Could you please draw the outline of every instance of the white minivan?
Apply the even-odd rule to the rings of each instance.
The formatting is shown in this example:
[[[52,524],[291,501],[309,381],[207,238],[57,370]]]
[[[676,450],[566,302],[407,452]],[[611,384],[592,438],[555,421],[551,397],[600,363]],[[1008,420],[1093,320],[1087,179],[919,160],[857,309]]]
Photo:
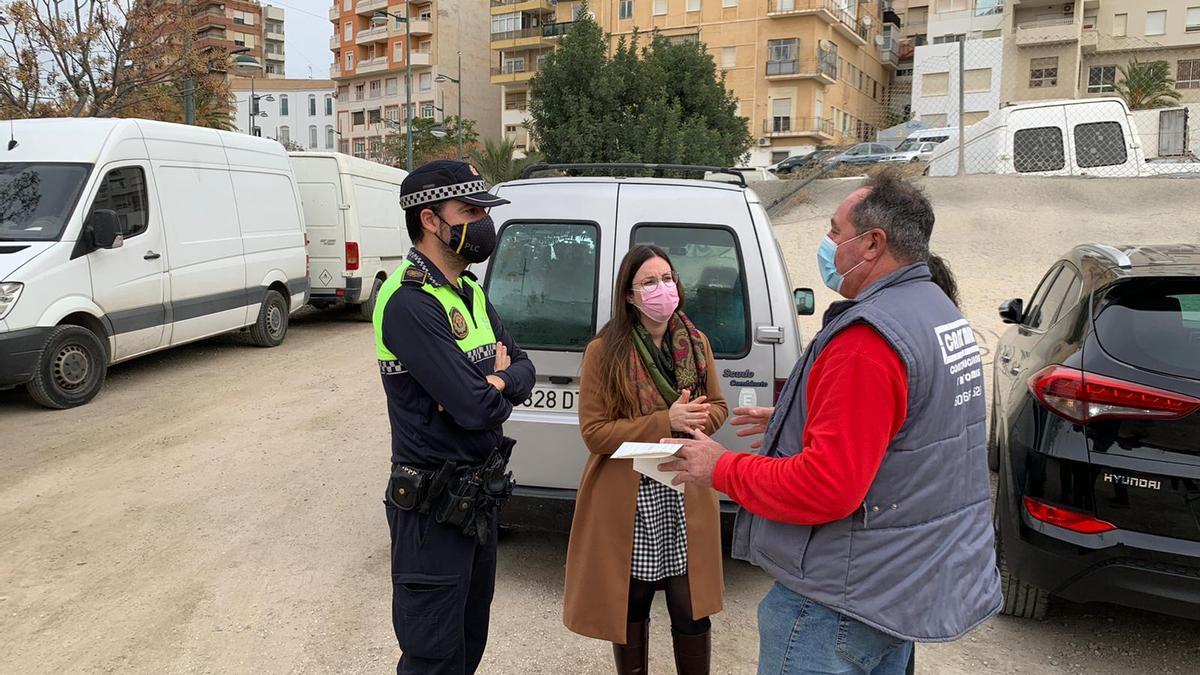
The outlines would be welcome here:
[[[386,277],[401,264],[411,245],[399,201],[401,183],[408,174],[404,170],[338,153],[294,152],[290,156],[302,199],[309,241],[310,267],[310,305],[321,308],[341,303],[357,305],[362,320],[371,321],[376,296]]]
[[[26,385],[35,401],[52,408],[74,407],[92,400],[102,388],[108,365],[175,345],[247,327],[255,344],[274,347],[285,339],[290,314],[304,305],[308,288],[303,220],[299,194],[286,153],[278,143],[255,137],[197,127],[130,119],[52,119],[13,121],[7,152],[0,152],[0,388]]]
[[[635,244],[654,243],[669,251],[686,293],[688,315],[709,339],[717,360],[721,387],[730,407],[771,405],[800,355],[801,341],[796,316],[813,312],[812,290],[793,288],[768,216],[757,195],[740,182],[636,177],[536,177],[501,184],[492,191],[512,203],[490,209],[499,234],[496,252],[478,273],[489,299],[518,344],[529,353],[538,371],[535,390],[505,424],[505,433],[519,441],[510,464],[518,484],[517,496],[572,501],[588,454],[578,430],[578,394],[582,354],[589,341],[611,316],[614,280],[624,254]],[[748,449],[748,443],[726,426],[716,436],[727,448]]]

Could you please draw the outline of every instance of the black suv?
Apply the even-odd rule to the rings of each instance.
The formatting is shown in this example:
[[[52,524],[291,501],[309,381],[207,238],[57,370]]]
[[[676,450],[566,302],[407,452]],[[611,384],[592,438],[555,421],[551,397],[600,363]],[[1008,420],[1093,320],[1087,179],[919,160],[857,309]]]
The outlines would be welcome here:
[[[1005,323],[1014,324],[999,342],[994,369],[989,461],[999,474],[995,519],[1006,614],[1041,619],[1052,596],[1079,602],[1104,601],[1200,620],[1200,246],[1117,246],[1080,245],[1053,265],[1027,304],[1018,299],[1005,302],[999,310]]]

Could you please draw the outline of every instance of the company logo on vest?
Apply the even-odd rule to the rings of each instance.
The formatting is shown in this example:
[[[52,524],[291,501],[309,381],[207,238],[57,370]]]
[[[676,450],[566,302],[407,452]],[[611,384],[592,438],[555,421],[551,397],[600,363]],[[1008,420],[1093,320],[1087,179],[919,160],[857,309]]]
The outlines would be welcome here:
[[[962,319],[951,323],[935,327],[935,332],[942,354],[944,363],[949,364],[953,363],[971,355],[978,354],[980,350],[973,333],[966,319]]]

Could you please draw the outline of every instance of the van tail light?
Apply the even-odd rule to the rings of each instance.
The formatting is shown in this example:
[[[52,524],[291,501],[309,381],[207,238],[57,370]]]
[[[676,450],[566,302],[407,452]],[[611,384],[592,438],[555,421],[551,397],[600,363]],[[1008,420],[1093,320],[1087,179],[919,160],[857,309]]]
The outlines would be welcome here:
[[[1176,419],[1184,417],[1200,409],[1200,399],[1055,364],[1039,371],[1030,378],[1029,386],[1034,395],[1049,409],[1056,414],[1078,424],[1104,419]]]
[[[777,378],[774,381],[773,400],[772,398],[773,405],[777,404],[787,380]]]
[[[357,242],[345,242],[345,267],[347,271],[357,271],[360,265],[359,256],[359,246]]]
[[[1117,529],[1115,525],[1087,514],[1054,506],[1031,497],[1025,496],[1023,502],[1027,513],[1036,520],[1072,531],[1085,534],[1097,534]]]

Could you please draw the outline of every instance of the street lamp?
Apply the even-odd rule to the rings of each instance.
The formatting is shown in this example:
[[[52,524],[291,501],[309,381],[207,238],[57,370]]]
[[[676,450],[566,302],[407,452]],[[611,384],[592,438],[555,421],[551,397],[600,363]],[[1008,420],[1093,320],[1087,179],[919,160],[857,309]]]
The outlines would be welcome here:
[[[271,94],[263,95],[256,95],[254,85],[254,74],[262,71],[262,64],[254,57],[246,54],[252,50],[247,47],[231,50],[231,56],[237,55],[234,61],[234,67],[240,74],[247,75],[250,80],[250,98],[248,102],[248,126],[247,133],[253,135],[254,124],[253,117],[258,116],[267,117],[266,111],[258,111],[258,104],[261,99],[272,102],[276,99]]]
[[[389,17],[404,24],[405,28],[405,89],[406,95],[405,116],[406,138],[406,170],[411,172],[413,168],[412,102],[411,97],[411,36],[409,19],[407,15],[410,10],[408,3],[404,3],[406,15],[402,16],[383,10],[376,11],[372,18],[372,24],[376,26],[382,25],[386,26]]]
[[[435,79],[436,82],[441,83],[450,82],[455,84],[458,88],[457,94],[458,108],[457,118],[458,136],[457,159],[461,161],[463,156],[463,130],[462,107],[462,94],[463,96],[461,77],[462,79],[461,51],[458,52],[458,78],[448,76],[440,73]]]

